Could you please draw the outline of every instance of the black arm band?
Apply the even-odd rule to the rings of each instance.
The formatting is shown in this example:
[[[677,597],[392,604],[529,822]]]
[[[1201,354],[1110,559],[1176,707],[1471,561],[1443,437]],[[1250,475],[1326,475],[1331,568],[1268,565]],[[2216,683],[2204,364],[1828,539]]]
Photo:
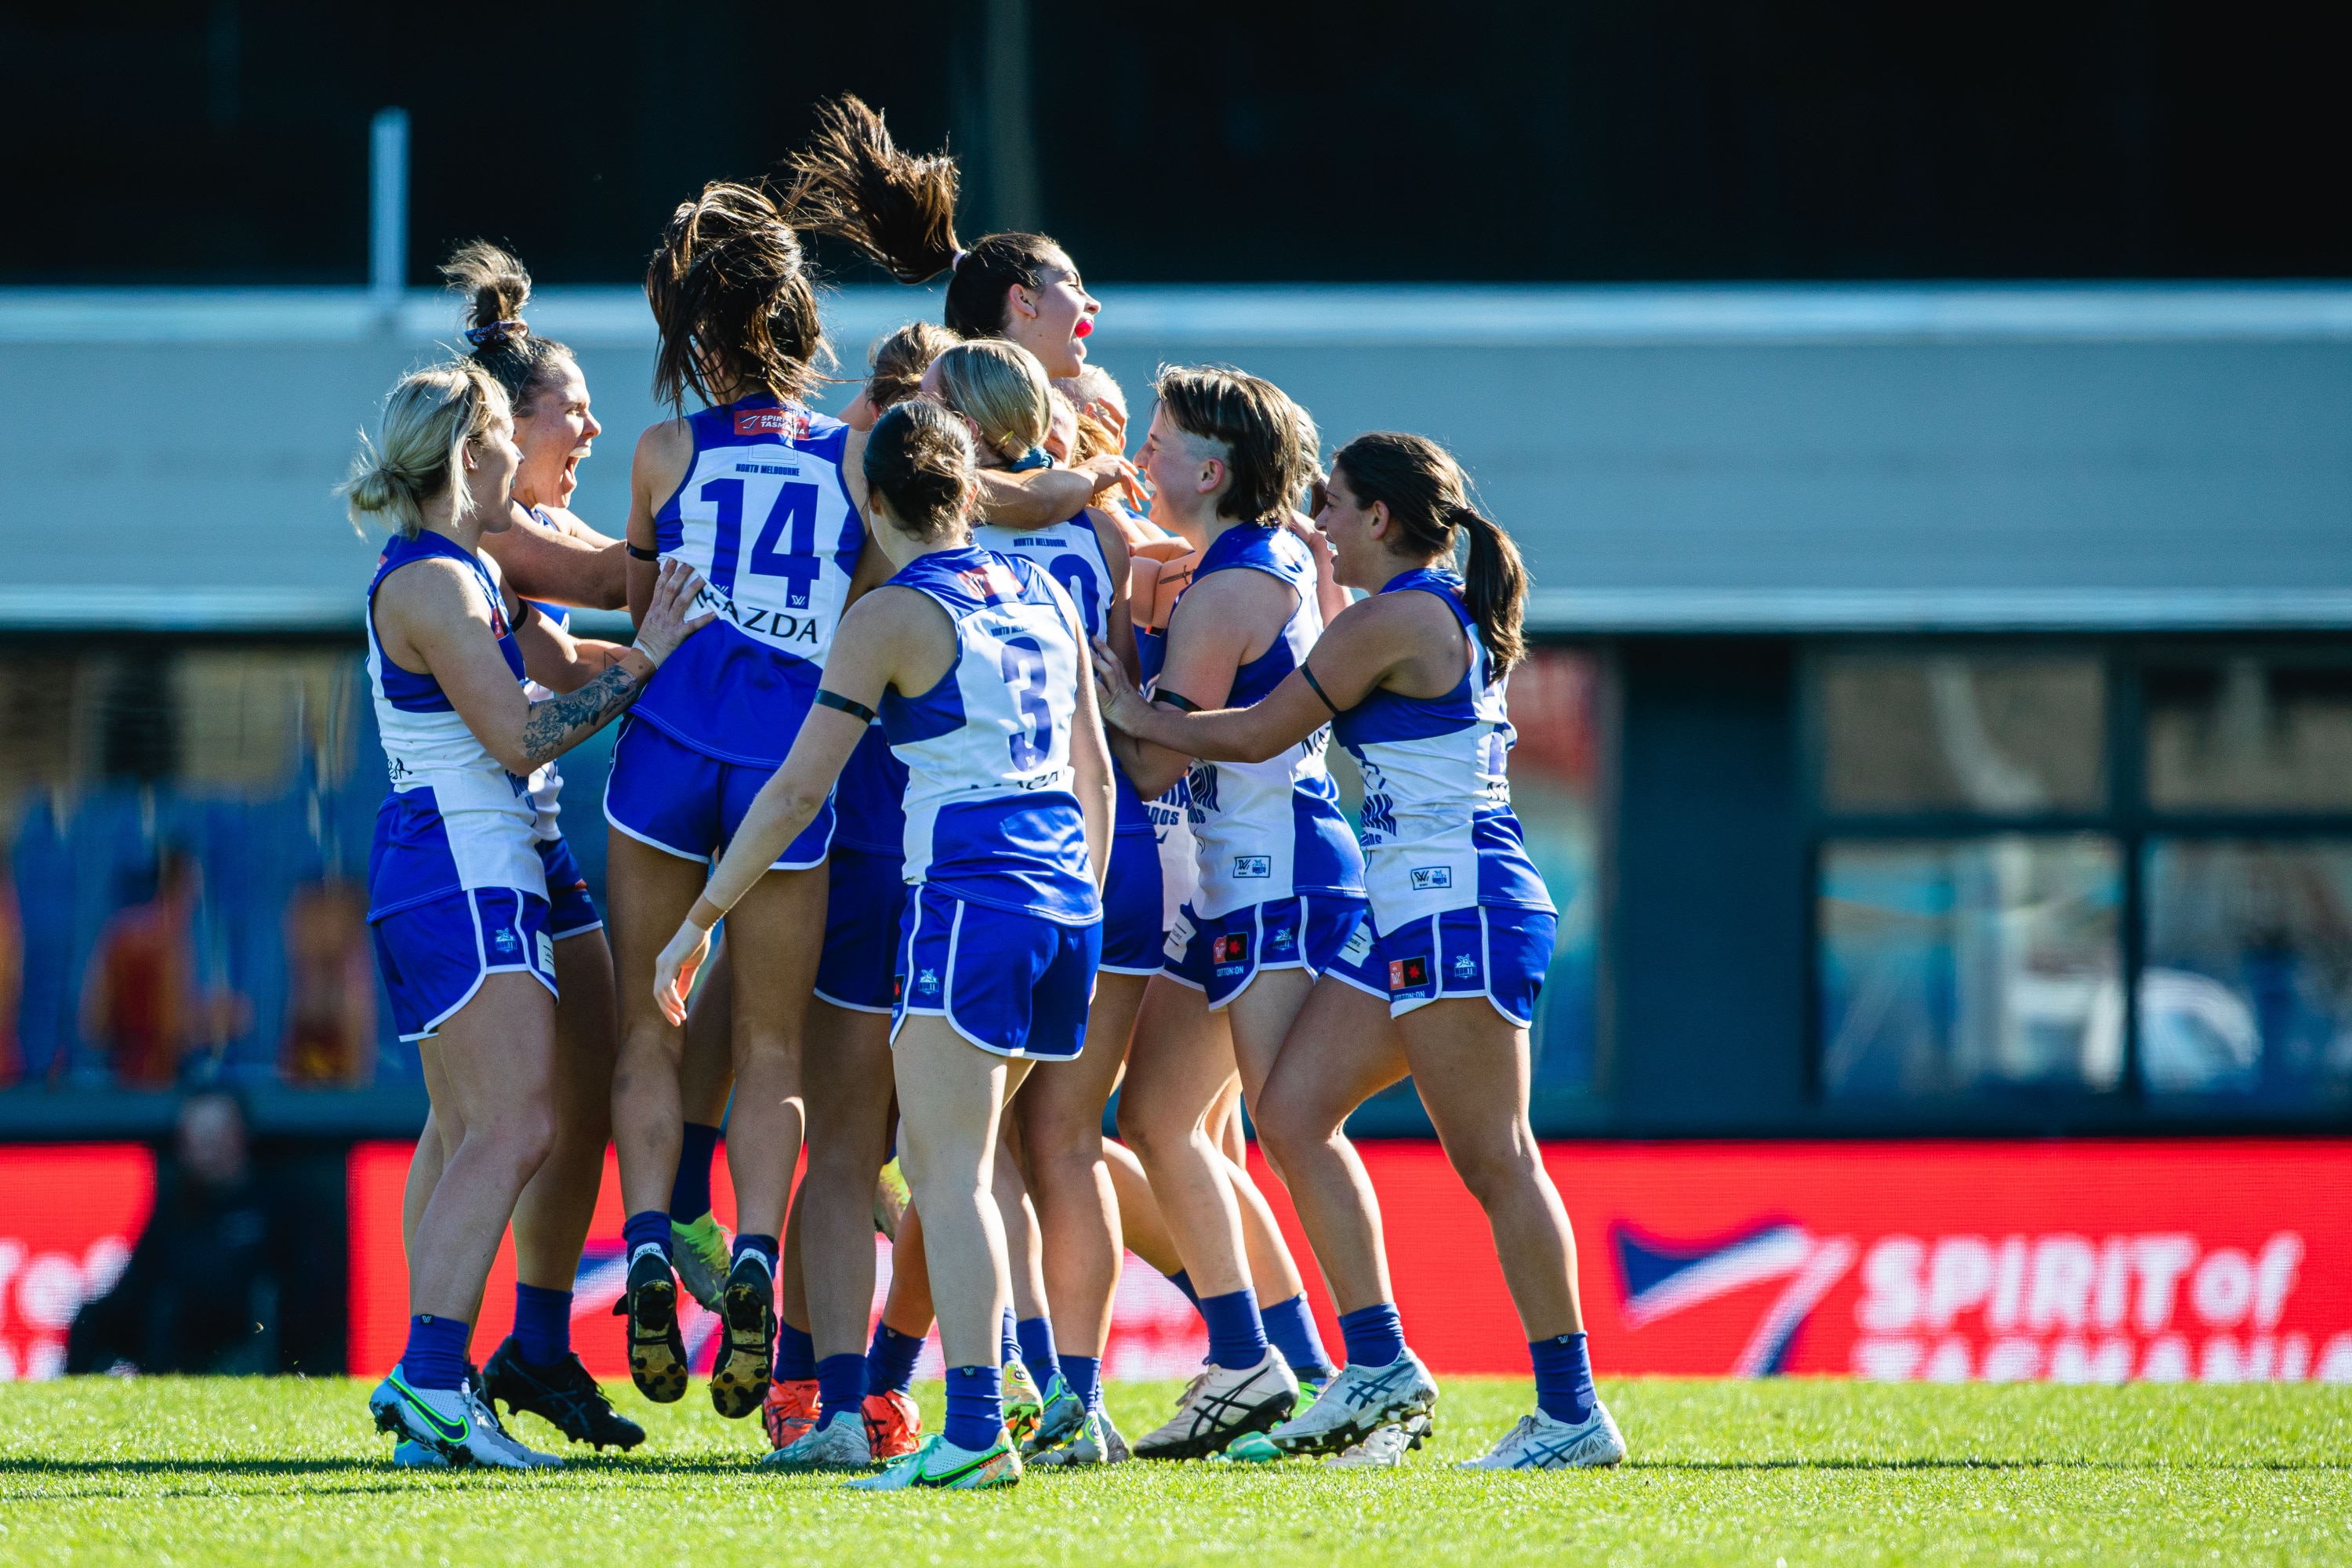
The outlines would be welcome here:
[[[814,700],[815,704],[835,709],[865,722],[871,722],[877,717],[875,710],[821,687],[815,693]]]
[[[1182,712],[1190,713],[1201,711],[1201,706],[1179,693],[1162,688],[1156,690],[1153,695],[1153,702],[1168,704]]]
[[[640,548],[632,542],[625,544],[627,554],[634,560],[654,563],[660,561],[660,553],[658,550],[647,550]]]
[[[1297,668],[1307,685],[1335,716],[1342,711],[1332,700],[1324,690],[1307,664],[1302,662]]]

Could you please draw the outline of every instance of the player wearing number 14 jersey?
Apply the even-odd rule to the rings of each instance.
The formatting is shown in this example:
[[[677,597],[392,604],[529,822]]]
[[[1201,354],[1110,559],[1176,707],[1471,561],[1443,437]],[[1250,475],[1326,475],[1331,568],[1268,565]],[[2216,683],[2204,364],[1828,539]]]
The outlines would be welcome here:
[[[660,334],[656,388],[677,405],[690,390],[707,407],[647,429],[635,455],[628,538],[633,609],[658,561],[690,563],[707,583],[699,605],[717,616],[690,662],[677,668],[616,744],[606,795],[610,896],[624,1026],[614,1121],[626,1211],[628,1351],[634,1382],[657,1402],[681,1398],[688,1384],[667,1209],[682,1142],[681,1034],[655,1006],[649,981],[658,942],[700,895],[710,868],[803,725],[866,538],[855,468],[863,437],[803,405],[824,343],[798,239],[765,190],[717,184],[676,211],[648,271],[647,292]],[[735,1090],[728,1144],[740,1228],[719,1308],[724,1332],[709,1377],[712,1403],[725,1417],[758,1409],[770,1383],[774,1330],[773,1278],[800,1142],[800,1045],[827,901],[824,860],[834,822],[829,800],[740,899],[729,928],[738,950],[759,958],[732,967],[730,1047]]]

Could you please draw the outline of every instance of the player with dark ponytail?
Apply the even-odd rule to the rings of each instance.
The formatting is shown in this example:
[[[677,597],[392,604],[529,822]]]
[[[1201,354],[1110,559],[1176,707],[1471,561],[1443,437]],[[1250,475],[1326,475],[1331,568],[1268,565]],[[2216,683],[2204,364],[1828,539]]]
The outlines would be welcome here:
[[[1504,675],[1521,655],[1526,572],[1508,537],[1473,506],[1462,471],[1442,447],[1417,436],[1376,432],[1337,453],[1318,522],[1332,544],[1339,582],[1372,594],[1339,615],[1296,669],[1252,706],[1185,713],[1148,701],[1098,658],[1108,721],[1141,740],[1207,761],[1252,762],[1279,753],[1328,724],[1364,773],[1363,845],[1370,910],[1299,1011],[1252,1107],[1269,1160],[1288,1186],[1341,1313],[1349,1363],[1305,1413],[1272,1429],[1271,1441],[1289,1453],[1339,1452],[1346,1464],[1394,1465],[1425,1426],[1438,1388],[1404,1343],[1381,1243],[1377,1198],[1343,1129],[1346,1117],[1374,1092],[1411,1074],[1449,1158],[1486,1212],[1535,1365],[1538,1405],[1474,1468],[1555,1468],[1616,1464],[1626,1451],[1615,1425],[1594,1394],[1580,1304],[1573,1236],[1528,1121],[1528,1026],[1555,941],[1558,918],[1509,806]],[[1467,536],[1467,577],[1453,571],[1459,542]]]
[[[794,180],[790,199],[794,219],[802,227],[846,240],[903,283],[920,284],[952,269],[943,308],[945,326],[966,339],[999,337],[1016,342],[1035,356],[1050,377],[1076,377],[1082,370],[1099,303],[1085,290],[1077,268],[1059,244],[1045,235],[992,233],[965,244],[957,238],[953,220],[960,179],[954,160],[942,153],[918,157],[897,148],[880,115],[852,95],[821,105],[818,130],[808,148],[786,161]]]

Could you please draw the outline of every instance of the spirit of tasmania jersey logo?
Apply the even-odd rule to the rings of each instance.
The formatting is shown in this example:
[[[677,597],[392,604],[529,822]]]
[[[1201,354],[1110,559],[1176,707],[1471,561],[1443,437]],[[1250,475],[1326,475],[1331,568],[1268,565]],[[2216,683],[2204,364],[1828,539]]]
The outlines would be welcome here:
[[[1635,1330],[1764,1281],[1786,1280],[1748,1336],[1729,1372],[1738,1376],[1767,1376],[1782,1372],[1792,1341],[1821,1300],[1853,1266],[1858,1250],[1850,1237],[1816,1237],[1792,1222],[1760,1221],[1715,1241],[1683,1243],[1656,1238],[1622,1221],[1611,1225],[1608,1235],[1617,1262],[1624,1322]]]
[[[806,437],[809,427],[809,416],[804,411],[787,408],[760,408],[756,409],[738,409],[733,417],[733,434],[739,437],[774,436],[786,440],[801,440]]]

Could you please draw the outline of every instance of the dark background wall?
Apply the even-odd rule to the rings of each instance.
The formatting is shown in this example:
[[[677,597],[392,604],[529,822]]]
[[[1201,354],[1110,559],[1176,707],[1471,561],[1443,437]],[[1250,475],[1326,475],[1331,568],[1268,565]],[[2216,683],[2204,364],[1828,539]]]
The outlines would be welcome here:
[[[2352,16],[2341,7],[2072,0],[1961,8],[1687,0],[1520,0],[1436,9],[1381,0],[1212,0],[1181,8],[1105,6],[1090,0],[906,0],[887,6],[814,8],[712,0],[686,10],[612,2],[321,6],[266,0],[0,8],[0,282],[358,282],[365,266],[365,121],[395,102],[415,116],[412,278],[462,237],[507,237],[548,281],[622,281],[636,275],[664,213],[707,177],[758,175],[802,134],[819,95],[851,89],[887,109],[904,140],[927,148],[949,137],[968,163],[971,226],[1010,218],[1058,233],[1093,276],[1129,279],[1528,279],[2308,276],[2352,272],[2352,221],[2338,180],[2352,147],[2352,96],[2340,89]]]

